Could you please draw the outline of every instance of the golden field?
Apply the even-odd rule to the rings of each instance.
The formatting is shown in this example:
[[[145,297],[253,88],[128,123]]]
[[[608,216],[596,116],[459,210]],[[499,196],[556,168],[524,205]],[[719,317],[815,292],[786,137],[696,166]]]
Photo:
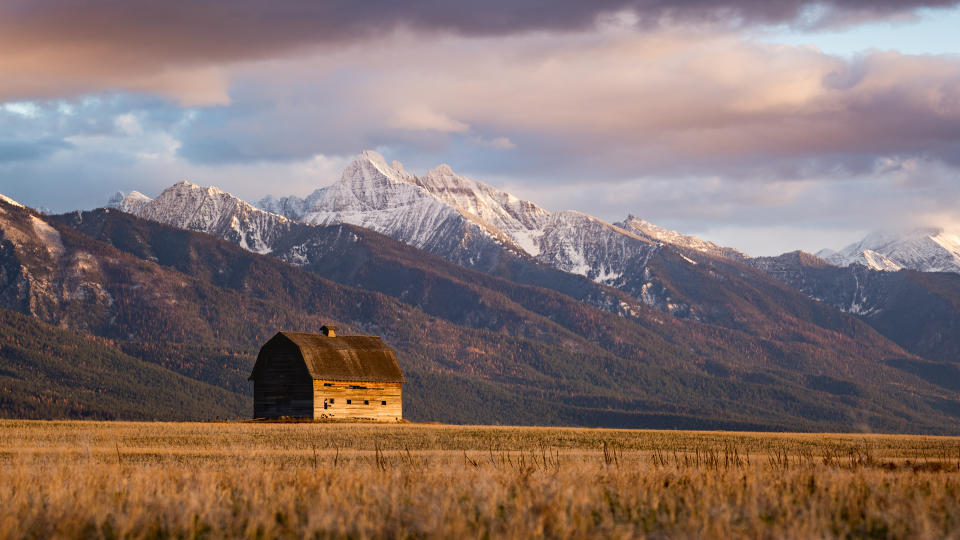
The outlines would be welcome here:
[[[480,427],[398,424],[125,423],[0,421],[0,538],[92,537],[291,538],[314,537],[582,537],[819,538],[823,537],[960,538],[960,438],[872,435],[639,431],[560,428]]]

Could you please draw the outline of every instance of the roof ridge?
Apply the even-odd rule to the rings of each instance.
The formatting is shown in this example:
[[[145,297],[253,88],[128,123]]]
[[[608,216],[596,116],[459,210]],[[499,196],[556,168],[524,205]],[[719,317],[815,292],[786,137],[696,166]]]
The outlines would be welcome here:
[[[405,380],[394,351],[380,336],[360,335],[340,335],[332,338],[322,334],[287,331],[281,331],[261,348],[261,355],[268,347],[275,346],[277,338],[281,336],[298,350],[312,379],[379,382],[404,382]]]

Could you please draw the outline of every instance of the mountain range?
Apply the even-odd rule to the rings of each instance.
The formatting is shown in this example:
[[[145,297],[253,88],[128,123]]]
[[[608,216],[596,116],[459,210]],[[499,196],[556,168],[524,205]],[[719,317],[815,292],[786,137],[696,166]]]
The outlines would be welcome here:
[[[816,254],[833,265],[848,266],[852,264],[860,264],[874,270],[895,271],[904,269],[928,272],[947,272],[960,273],[960,234],[940,228],[922,228],[901,232],[881,231],[872,233],[862,240],[847,246],[839,251],[823,250]]]
[[[664,229],[632,216],[612,224],[578,212],[551,212],[441,166],[419,177],[369,151],[349,165],[338,183],[303,198],[263,199],[255,206],[213,187],[178,183],[152,199],[136,192],[110,200],[110,208],[48,217],[10,202],[0,203],[0,307],[30,335],[85,340],[128,362],[161,370],[168,379],[214,387],[236,417],[250,413],[235,405],[249,399],[244,370],[249,368],[256,346],[278,329],[315,330],[325,322],[380,335],[397,349],[410,386],[405,409],[414,420],[750,429],[880,429],[890,431],[956,432],[960,386],[949,326],[958,322],[954,275],[917,273],[910,281],[883,281],[906,273],[866,270],[872,304],[846,303],[848,271],[810,255],[761,259]],[[944,339],[922,335],[929,327],[896,325],[897,316],[914,316],[909,298],[919,299],[917,307],[942,302],[936,321]],[[191,403],[180,417],[224,416],[224,404]],[[46,370],[35,361],[0,373],[26,389],[26,374]],[[81,396],[83,387],[67,376],[45,376],[57,382],[55,395]],[[39,413],[57,408],[32,408],[24,390],[1,410]],[[61,415],[109,416],[105,405],[60,410]],[[41,342],[0,349],[0,359],[19,358]],[[158,417],[172,417],[169,409],[149,406]]]

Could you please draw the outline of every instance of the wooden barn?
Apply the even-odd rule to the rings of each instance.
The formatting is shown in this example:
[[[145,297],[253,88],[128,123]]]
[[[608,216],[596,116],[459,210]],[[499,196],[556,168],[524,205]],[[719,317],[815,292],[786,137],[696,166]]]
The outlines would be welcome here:
[[[404,378],[394,353],[378,336],[337,335],[336,327],[324,326],[321,334],[290,332],[279,332],[261,348],[249,380],[254,382],[254,418],[297,418],[368,419],[380,421],[399,421],[402,417],[402,385]]]

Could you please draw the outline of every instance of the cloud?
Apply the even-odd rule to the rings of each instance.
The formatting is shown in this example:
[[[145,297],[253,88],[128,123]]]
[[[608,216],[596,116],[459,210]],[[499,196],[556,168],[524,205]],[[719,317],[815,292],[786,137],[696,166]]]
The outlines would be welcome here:
[[[267,193],[303,195],[337,177],[346,159],[365,148],[376,148],[418,172],[442,163],[555,208],[576,208],[616,221],[629,212],[694,234],[723,222],[729,231],[761,231],[773,225],[862,232],[889,219],[945,221],[960,203],[960,60],[955,56],[912,56],[873,50],[853,59],[833,56],[811,47],[758,43],[742,37],[744,27],[761,24],[817,27],[908,16],[912,10],[941,2],[636,2],[556,2],[548,12],[534,4],[387,3],[378,6],[348,4],[236,2],[230,16],[211,3],[178,1],[139,4],[136,11],[117,1],[31,2],[16,0],[0,6],[0,100],[19,99],[0,107],[0,191],[27,202],[61,209],[98,204],[115,189],[154,192],[183,178],[218,185],[253,200]]]
[[[421,105],[404,106],[391,115],[387,122],[387,126],[394,129],[421,131],[436,131],[444,133],[462,133],[469,130],[469,126],[448,116]]]
[[[774,179],[759,183],[718,176],[677,178],[649,177],[623,181],[601,181],[555,185],[548,189],[527,183],[523,179],[501,180],[498,184],[520,197],[532,200],[551,210],[577,209],[615,223],[632,213],[659,225],[696,235],[746,251],[751,255],[773,255],[798,249],[814,252],[824,248],[838,248],[863,237],[869,230],[908,228],[923,226],[958,226],[960,219],[956,210],[960,201],[960,173],[940,162],[912,159],[884,171],[848,178],[845,182],[829,177]]]
[[[0,140],[0,163],[10,162],[33,161],[40,160],[48,157],[57,151],[68,148],[72,145],[64,140],[60,140],[53,138],[47,138],[36,140]]]
[[[800,247],[813,250],[854,240],[869,228],[947,223],[960,202],[960,176],[954,166],[927,156],[877,158],[869,171],[835,176],[827,168],[809,175],[773,176],[752,182],[731,173],[670,175],[646,172],[631,157],[599,164],[590,157],[604,145],[591,143],[591,134],[585,134],[576,156],[557,153],[526,138],[517,142],[518,151],[504,152],[474,141],[472,133],[453,133],[449,144],[440,150],[422,149],[420,139],[409,139],[378,148],[390,159],[401,159],[410,171],[423,172],[445,161],[455,169],[553,209],[578,209],[611,221],[621,220],[629,211],[653,222],[735,246],[754,254],[770,254]],[[313,135],[329,131],[328,140],[377,134],[378,107],[367,108],[362,116],[369,124],[352,132],[336,130],[293,104],[289,114],[299,111],[302,117],[288,132],[279,128],[258,140],[256,126],[285,126],[289,118],[280,114],[283,94],[265,111],[252,107],[240,121],[228,112],[241,104],[215,109],[223,113],[217,124],[223,140],[249,152],[243,160],[188,161],[181,150],[204,114],[134,97],[90,99],[71,103],[37,102],[30,108],[32,119],[13,112],[0,116],[0,133],[15,126],[24,141],[39,141],[41,133],[51,133],[53,142],[68,141],[69,146],[49,152],[40,159],[0,160],[0,192],[30,205],[50,207],[57,211],[101,205],[115,190],[139,190],[152,196],[180,179],[215,185],[253,201],[268,193],[279,196],[294,193],[302,196],[337,179],[356,148],[338,153],[311,153]],[[304,156],[256,160],[259,144],[278,136],[303,139]],[[565,171],[585,158],[590,173]],[[298,91],[278,80],[285,92],[310,94],[309,88]],[[237,142],[226,136],[241,127],[244,134]],[[246,104],[270,88],[243,97]],[[270,152],[287,147],[282,138]],[[335,111],[342,103],[329,103],[326,110]],[[803,244],[797,241],[805,234],[811,238]],[[492,134],[481,142],[497,140]]]
[[[206,185],[215,185],[253,202],[268,193],[279,195],[295,194],[305,196],[320,186],[329,184],[339,177],[348,162],[344,157],[317,155],[295,161],[208,165],[191,163],[178,156],[179,141],[173,135],[183,123],[173,115],[132,107],[120,114],[108,116],[111,129],[87,131],[77,129],[85,116],[99,117],[102,113],[99,105],[78,105],[74,114],[80,120],[49,141],[19,141],[12,143],[0,140],[0,192],[33,207],[45,207],[57,212],[102,206],[110,196],[118,190],[128,192],[134,189],[153,196],[178,181],[187,180]],[[39,118],[53,107],[43,106]],[[115,105],[108,108],[116,113]]]
[[[490,148],[502,150],[510,150],[516,148],[516,145],[507,137],[496,137],[489,139],[477,136],[470,137],[470,141],[476,144]]]
[[[233,63],[274,58],[319,48],[328,52],[356,43],[379,39],[399,31],[428,36],[500,37],[536,33],[564,33],[590,30],[613,22],[648,29],[664,26],[691,25],[731,28],[753,25],[790,24],[809,28],[907,16],[918,8],[956,6],[956,0],[840,0],[811,2],[806,0],[691,0],[683,2],[660,0],[562,0],[546,5],[538,0],[493,0],[489,2],[455,2],[447,0],[396,1],[298,0],[271,3],[258,0],[239,0],[227,3],[174,0],[130,3],[124,0],[11,0],[0,5],[0,101],[64,97],[105,90],[148,91],[188,106],[229,104],[228,84],[219,68]]]
[[[571,36],[542,35],[507,38],[446,38],[440,42],[404,35],[343,50],[336,55],[311,54],[282,61],[245,64],[232,68],[234,106],[200,110],[180,135],[182,155],[195,162],[216,163],[306,159],[315,153],[348,155],[367,147],[400,146],[422,153],[443,154],[455,146],[496,149],[522,148],[509,161],[493,160],[481,173],[528,173],[553,182],[646,176],[730,176],[744,179],[850,177],[874,171],[887,159],[929,158],[960,166],[960,59],[947,56],[908,56],[890,52],[871,52],[851,60],[830,55],[813,48],[751,42],[725,32],[663,30],[643,33],[588,33]]]
[[[366,147],[399,147],[401,160],[416,154],[443,159],[455,149],[460,162],[477,163],[476,173],[525,175],[551,182],[647,177],[726,176],[744,179],[845,178],[877,171],[889,159],[929,158],[960,167],[960,59],[948,56],[910,56],[889,52],[872,52],[850,59],[828,55],[814,48],[752,42],[728,32],[671,28],[640,33],[604,30],[565,35],[541,34],[491,38],[437,37],[398,34],[340,49],[334,54],[309,52],[280,60],[245,62],[221,70],[221,76],[232,81],[230,104],[186,110],[143,98],[143,107],[128,94],[105,95],[79,115],[58,114],[59,101],[23,103],[0,110],[0,129],[23,140],[108,133],[158,120],[177,142],[179,155],[198,165],[306,160],[315,155],[351,155]],[[522,149],[506,158],[490,156],[495,150]],[[142,111],[118,123],[129,107]],[[30,107],[47,107],[41,116]]]

